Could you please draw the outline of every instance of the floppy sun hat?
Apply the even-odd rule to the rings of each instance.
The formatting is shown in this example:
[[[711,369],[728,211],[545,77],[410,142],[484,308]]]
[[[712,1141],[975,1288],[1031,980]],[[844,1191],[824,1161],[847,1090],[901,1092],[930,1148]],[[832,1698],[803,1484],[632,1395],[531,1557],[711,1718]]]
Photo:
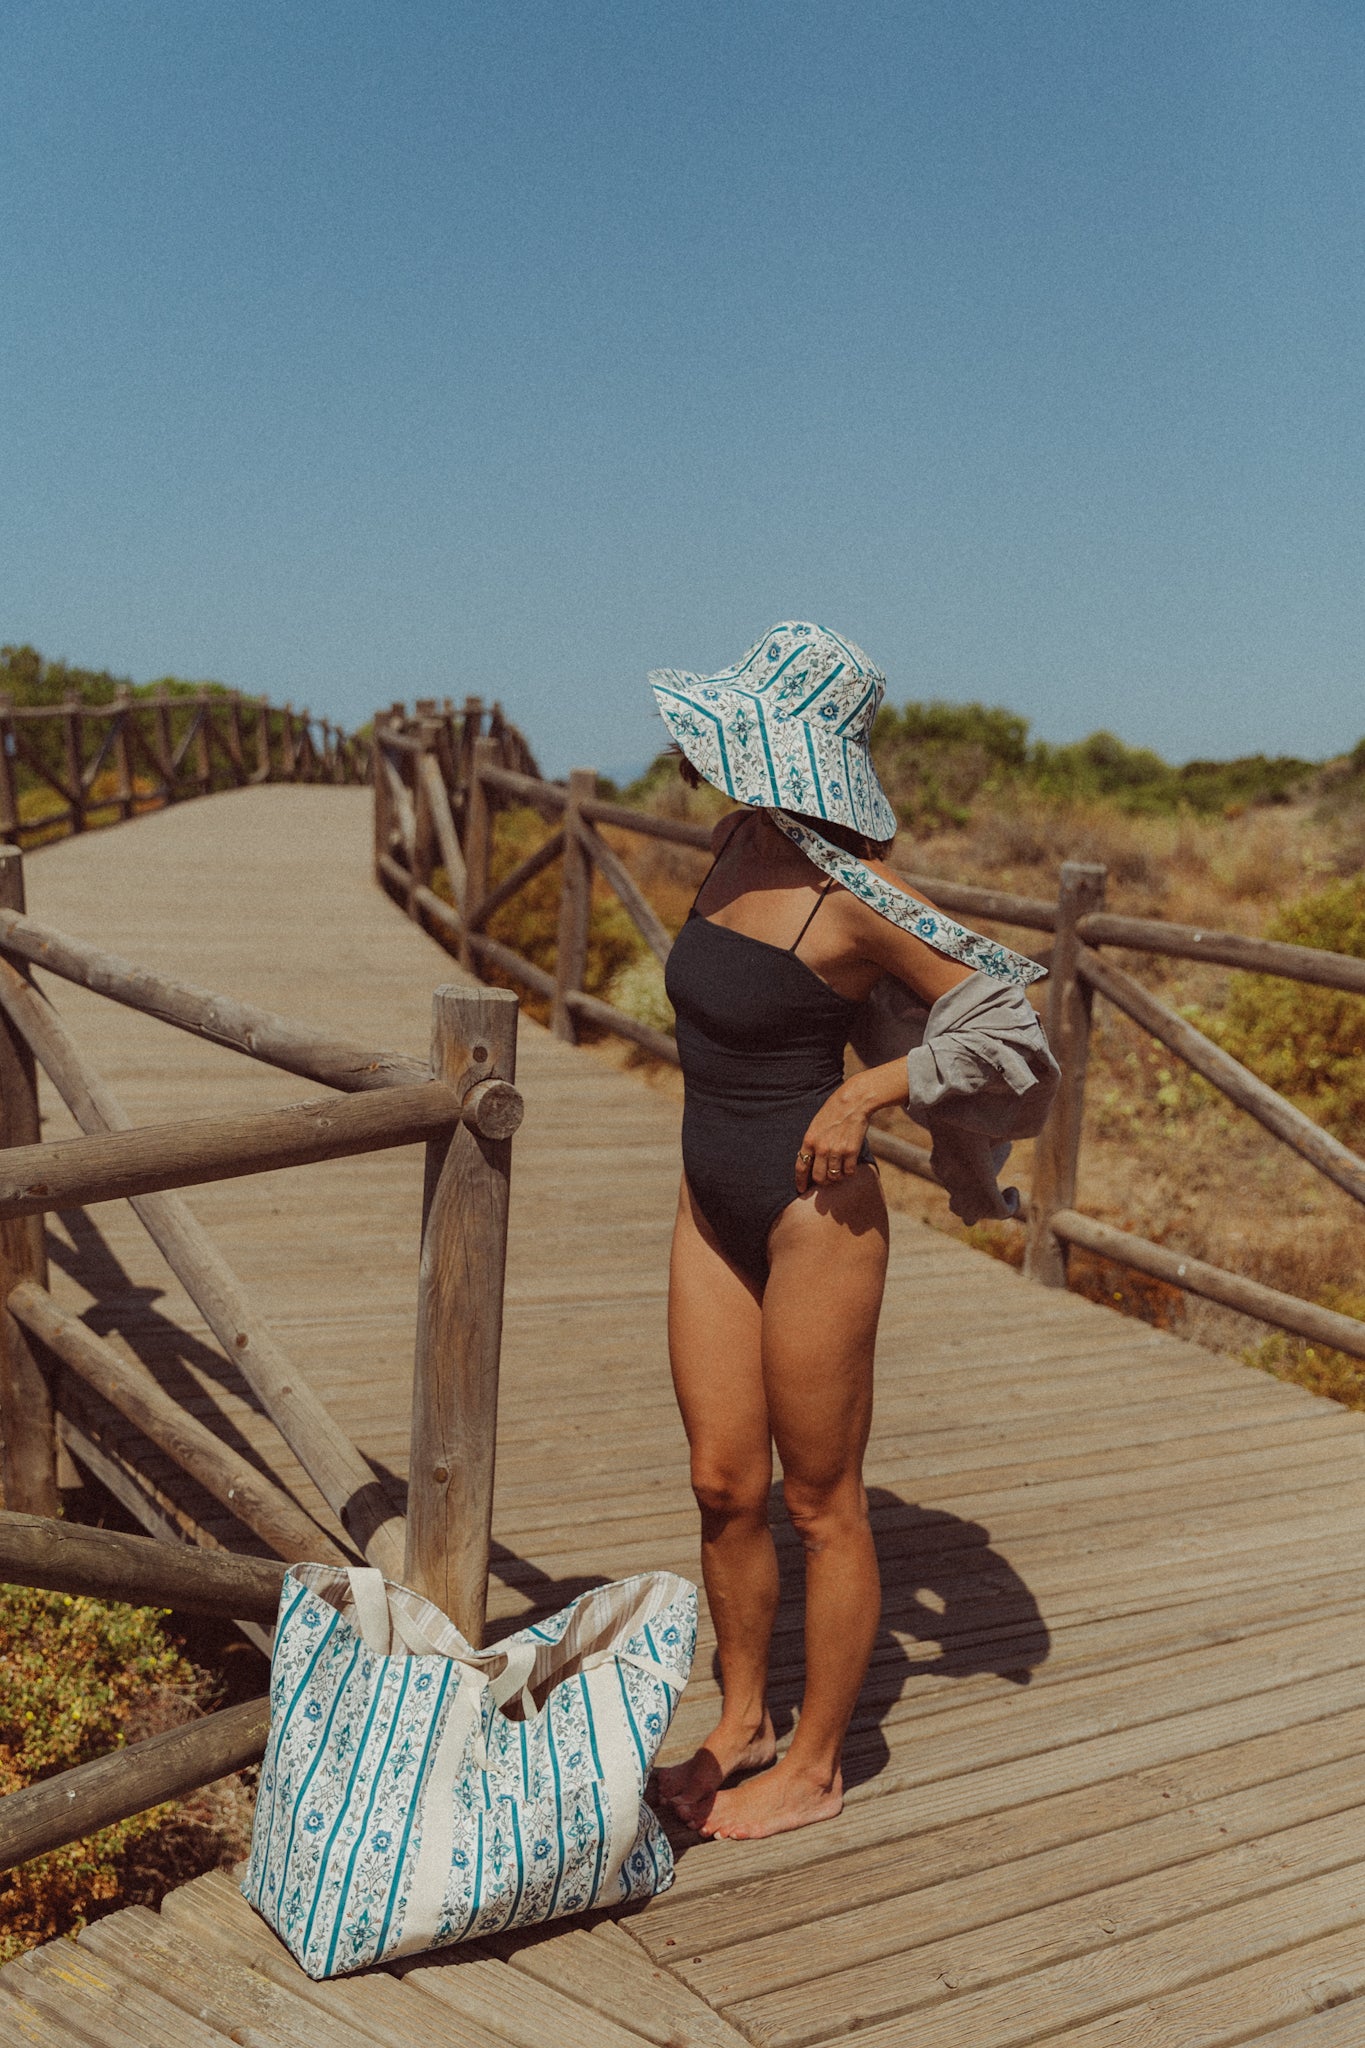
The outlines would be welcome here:
[[[885,693],[885,679],[856,645],[814,624],[787,621],[774,627],[734,666],[708,678],[670,668],[649,672],[649,680],[669,734],[703,777],[738,802],[762,808],[815,865],[889,920],[947,956],[995,979],[1026,986],[1047,973],[1040,964],[956,922],[823,838],[803,818],[845,825],[877,842],[893,839],[899,822],[871,764],[870,734]]]
[[[812,623],[784,622],[774,627],[732,667],[707,677],[672,669],[650,671],[649,680],[670,735],[705,779],[741,803],[789,810],[846,826],[877,841],[894,838],[898,821],[873,768],[869,745],[871,728],[885,692],[885,679],[856,645]]]

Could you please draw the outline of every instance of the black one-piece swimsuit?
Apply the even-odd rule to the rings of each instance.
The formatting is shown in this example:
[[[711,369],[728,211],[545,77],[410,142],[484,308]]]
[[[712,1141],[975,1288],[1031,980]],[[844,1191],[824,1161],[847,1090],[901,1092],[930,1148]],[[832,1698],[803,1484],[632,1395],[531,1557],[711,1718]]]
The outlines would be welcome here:
[[[794,1178],[797,1154],[815,1112],[843,1082],[844,1052],[857,1002],[839,995],[795,953],[833,882],[823,890],[791,948],[784,949],[710,921],[693,907],[666,964],[666,988],[676,1015],[676,1036],[685,1085],[682,1145],[684,1170],[694,1198],[728,1258],[762,1288],[768,1276],[768,1236],[779,1214],[798,1194]]]

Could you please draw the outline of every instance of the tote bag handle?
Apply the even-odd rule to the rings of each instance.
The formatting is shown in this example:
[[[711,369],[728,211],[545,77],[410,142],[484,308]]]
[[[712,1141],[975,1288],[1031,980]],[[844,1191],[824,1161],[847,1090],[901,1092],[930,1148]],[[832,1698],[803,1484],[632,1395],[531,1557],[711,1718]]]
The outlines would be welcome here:
[[[348,1567],[347,1571],[358,1629],[367,1647],[379,1655],[390,1655],[391,1633],[397,1635],[411,1653],[444,1656],[449,1654],[431,1642],[400,1606],[389,1601],[383,1573],[373,1567]],[[519,1693],[524,1717],[533,1719],[536,1707],[528,1686],[536,1660],[536,1645],[527,1643],[508,1648],[503,1672],[487,1682],[494,1706],[501,1708]],[[470,1666],[470,1676],[481,1676],[476,1667]]]

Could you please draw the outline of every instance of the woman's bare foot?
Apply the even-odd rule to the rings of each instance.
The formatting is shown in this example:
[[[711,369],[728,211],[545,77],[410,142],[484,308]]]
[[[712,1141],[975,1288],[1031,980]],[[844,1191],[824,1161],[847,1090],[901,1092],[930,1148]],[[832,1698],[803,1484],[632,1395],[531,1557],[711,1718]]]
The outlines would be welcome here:
[[[843,1810],[842,1777],[837,1767],[831,1778],[792,1768],[789,1756],[771,1769],[741,1785],[717,1792],[700,1824],[700,1832],[713,1838],[736,1840],[758,1839],[836,1817]]]
[[[765,1709],[760,1727],[728,1726],[724,1719],[686,1762],[657,1770],[656,1777],[659,1798],[689,1825],[697,1828],[708,1813],[724,1782],[738,1772],[764,1770],[773,1763],[776,1751],[775,1736],[770,1716]]]

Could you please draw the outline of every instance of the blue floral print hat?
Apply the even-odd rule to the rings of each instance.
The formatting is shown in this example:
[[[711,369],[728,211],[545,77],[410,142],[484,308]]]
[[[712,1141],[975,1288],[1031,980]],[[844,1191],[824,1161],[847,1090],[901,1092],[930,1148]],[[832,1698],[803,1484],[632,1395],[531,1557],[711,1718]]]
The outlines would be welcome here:
[[[777,624],[732,667],[708,677],[670,669],[651,671],[648,677],[669,733],[702,776],[740,803],[780,808],[850,827],[874,840],[890,840],[897,831],[898,819],[877,778],[869,750],[870,730],[885,693],[885,679],[856,645],[815,624],[791,621]]]

